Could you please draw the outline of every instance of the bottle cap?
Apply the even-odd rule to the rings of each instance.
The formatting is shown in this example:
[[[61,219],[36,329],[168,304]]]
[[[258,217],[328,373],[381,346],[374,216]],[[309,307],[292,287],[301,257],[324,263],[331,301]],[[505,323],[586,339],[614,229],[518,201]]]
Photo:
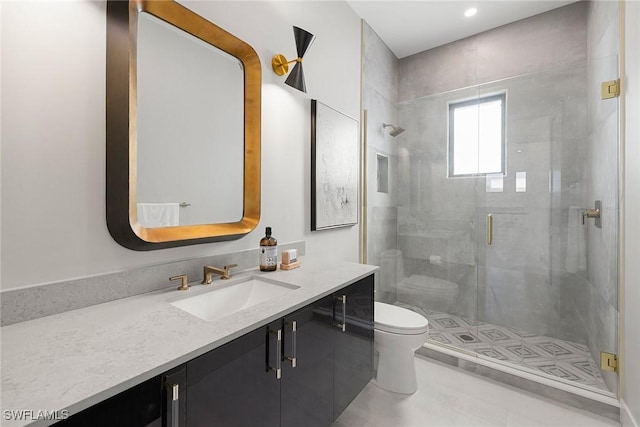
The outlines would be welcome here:
[[[269,237],[271,235],[272,231],[271,227],[266,227],[266,236]]]

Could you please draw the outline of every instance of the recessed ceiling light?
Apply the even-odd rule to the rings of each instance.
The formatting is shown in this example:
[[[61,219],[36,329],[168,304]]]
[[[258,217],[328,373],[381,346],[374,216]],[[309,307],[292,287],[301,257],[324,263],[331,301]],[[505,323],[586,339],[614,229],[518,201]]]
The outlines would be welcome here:
[[[468,8],[464,13],[464,14],[466,17],[470,17],[474,16],[477,12],[477,8]]]

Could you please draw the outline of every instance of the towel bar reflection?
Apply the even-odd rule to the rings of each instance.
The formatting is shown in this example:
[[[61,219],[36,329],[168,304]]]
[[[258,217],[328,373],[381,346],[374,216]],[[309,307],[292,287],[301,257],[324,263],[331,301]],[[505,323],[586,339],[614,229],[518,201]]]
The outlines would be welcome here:
[[[191,204],[186,202],[182,202],[178,205],[182,208],[190,207],[191,205]]]

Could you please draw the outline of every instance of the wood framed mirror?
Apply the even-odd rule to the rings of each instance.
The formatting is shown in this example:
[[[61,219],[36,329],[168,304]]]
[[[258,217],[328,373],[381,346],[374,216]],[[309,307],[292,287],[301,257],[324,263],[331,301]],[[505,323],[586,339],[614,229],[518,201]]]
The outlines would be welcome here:
[[[260,219],[261,64],[258,56],[251,46],[173,0],[146,1],[131,0],[107,2],[106,135],[106,216],[109,232],[119,244],[133,250],[148,250],[236,239],[255,229]]]

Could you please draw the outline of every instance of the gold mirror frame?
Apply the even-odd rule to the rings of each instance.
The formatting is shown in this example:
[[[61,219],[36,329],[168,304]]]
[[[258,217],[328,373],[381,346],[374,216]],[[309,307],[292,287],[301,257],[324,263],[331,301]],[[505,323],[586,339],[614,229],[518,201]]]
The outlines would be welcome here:
[[[172,0],[131,0],[127,2],[114,0],[107,3],[106,120],[106,216],[109,232],[119,244],[133,250],[149,250],[203,243],[238,239],[257,227],[260,217],[261,186],[260,179],[261,140],[261,65],[258,55],[250,45]],[[244,172],[243,217],[237,222],[153,228],[144,228],[137,219],[137,125],[136,52],[137,16],[139,12],[146,12],[237,58],[244,67]],[[217,159],[211,159],[213,166]]]

